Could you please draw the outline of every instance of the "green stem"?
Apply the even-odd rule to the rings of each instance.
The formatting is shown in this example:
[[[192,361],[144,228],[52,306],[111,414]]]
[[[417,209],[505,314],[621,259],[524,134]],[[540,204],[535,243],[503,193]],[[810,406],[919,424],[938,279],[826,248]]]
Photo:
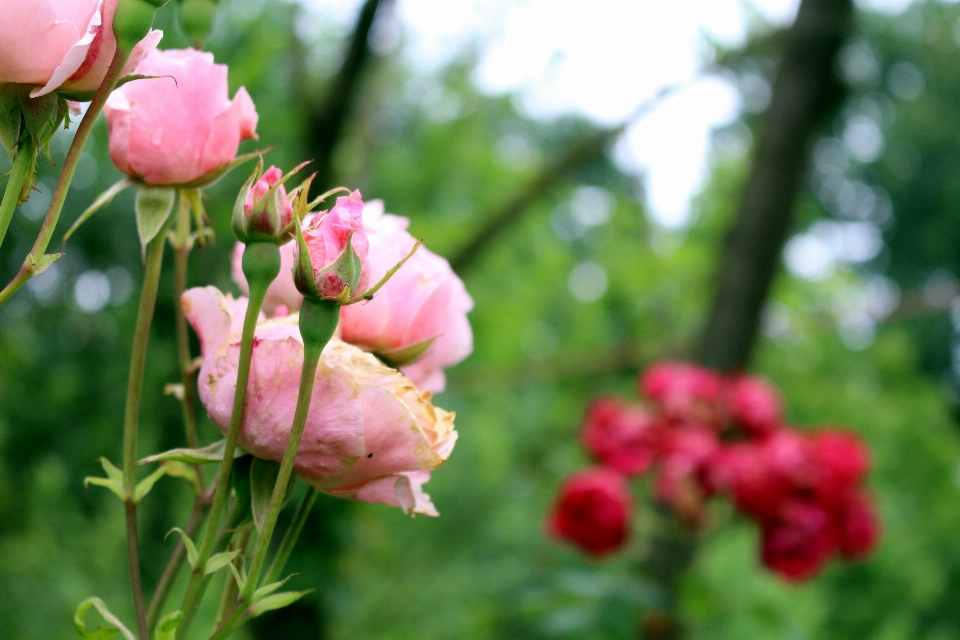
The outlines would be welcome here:
[[[232,611],[238,591],[238,586],[236,581],[232,575],[227,575],[220,603],[216,620],[218,624],[224,620]],[[243,575],[243,563],[246,549],[252,534],[252,527],[248,527],[237,533],[234,540],[230,544],[229,550],[239,550],[240,554],[232,561],[239,573]]]
[[[96,120],[110,94],[120,78],[130,53],[118,47],[103,82],[99,88],[79,125],[61,170],[51,203],[37,238],[17,275],[0,293],[0,306],[6,303],[27,281],[41,270],[39,266],[54,232],[83,149],[91,133]]]
[[[4,239],[24,185],[34,166],[37,154],[37,147],[34,138],[27,133],[19,144],[14,158],[13,165],[0,206],[0,246]]]
[[[316,372],[323,349],[335,331],[339,316],[339,306],[325,301],[308,297],[304,299],[300,314],[300,330],[304,345],[304,355],[296,408],[293,423],[263,526],[253,552],[250,568],[239,598],[231,616],[215,630],[210,640],[221,638],[232,631],[234,624],[241,620],[253,600],[279,513],[283,505],[310,407]]]
[[[135,492],[136,484],[137,441],[143,382],[150,329],[154,313],[166,240],[162,232],[150,242],[133,343],[124,417],[123,442],[123,482],[125,495],[128,555],[130,567],[131,584],[140,637],[144,639],[149,638],[143,595],[138,548]]]
[[[297,508],[295,515],[268,570],[263,579],[263,584],[270,584],[278,580],[289,558],[319,493],[315,488],[308,487]]]
[[[214,546],[220,518],[229,496],[232,465],[243,421],[252,354],[254,333],[261,308],[269,285],[280,271],[279,247],[271,243],[251,243],[246,246],[243,261],[244,273],[249,283],[250,295],[242,329],[236,389],[229,428],[227,433],[223,456],[218,472],[215,494],[202,541],[181,608],[185,617],[177,633],[178,640],[184,638],[201,600],[206,586],[205,568]]]
[[[175,277],[175,318],[178,353],[183,389],[183,400],[182,404],[185,434],[187,445],[191,448],[199,448],[199,443],[195,405],[195,392],[193,358],[190,349],[188,323],[182,307],[179,303],[186,289],[189,257],[193,244],[190,237],[191,220],[190,215],[190,201],[182,191],[179,195],[180,201],[176,221],[176,228],[172,243],[174,250]],[[202,494],[204,487],[204,480],[201,465],[194,465]]]

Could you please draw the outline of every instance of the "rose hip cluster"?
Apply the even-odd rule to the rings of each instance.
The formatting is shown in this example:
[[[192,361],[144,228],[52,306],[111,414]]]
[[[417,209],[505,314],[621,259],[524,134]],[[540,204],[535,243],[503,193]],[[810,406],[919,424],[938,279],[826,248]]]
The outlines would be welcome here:
[[[589,406],[580,434],[581,445],[603,465],[575,473],[565,482],[548,526],[554,536],[573,542],[591,554],[601,555],[619,548],[627,537],[631,508],[628,480],[653,471],[655,496],[694,529],[707,525],[706,500],[715,495],[728,498],[741,514],[756,521],[762,529],[762,561],[769,569],[792,581],[813,577],[834,553],[853,559],[867,555],[876,545],[880,528],[871,497],[862,485],[870,466],[870,449],[856,433],[831,427],[804,433],[785,424],[780,396],[775,387],[762,378],[746,375],[727,377],[691,363],[664,361],[651,366],[639,379],[639,391],[649,402],[629,402],[613,397],[600,397]]]

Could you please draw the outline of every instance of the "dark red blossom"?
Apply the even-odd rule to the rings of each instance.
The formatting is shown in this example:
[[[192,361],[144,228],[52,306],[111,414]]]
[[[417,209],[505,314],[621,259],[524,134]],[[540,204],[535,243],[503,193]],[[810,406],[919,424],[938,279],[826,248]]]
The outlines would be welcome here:
[[[858,434],[849,431],[836,429],[825,429],[815,433],[811,438],[811,450],[813,458],[814,478],[814,489],[818,499],[826,504],[834,504],[845,499],[851,489],[863,480],[870,467],[870,451]]]
[[[764,521],[775,516],[788,496],[792,487],[788,477],[779,471],[762,445],[744,442],[726,446],[711,460],[710,467],[711,483],[715,489],[730,496],[738,509],[746,515]]]
[[[614,551],[623,545],[627,537],[632,508],[632,498],[625,478],[617,472],[601,467],[594,467],[574,473],[562,485],[558,499],[548,519],[548,530],[556,538],[572,542],[586,552],[598,556]]]
[[[614,397],[601,397],[593,402],[588,409],[580,433],[580,439],[585,449],[605,465],[626,475],[632,476],[644,473],[652,467],[659,452],[661,430],[656,417],[641,405],[628,403]]]
[[[719,409],[724,387],[723,377],[717,372],[691,363],[670,361],[663,361],[653,365],[646,370],[639,380],[639,388],[642,395],[659,404],[665,416],[671,420],[709,424],[719,424],[720,413]]]
[[[881,529],[879,520],[876,514],[872,499],[866,492],[857,491],[848,494],[842,506],[835,515],[835,527],[839,550],[843,555],[849,558],[862,558],[871,553],[879,540]]]
[[[829,513],[822,505],[802,500],[789,500],[783,507],[777,517],[764,525],[762,539],[762,562],[770,569],[788,580],[799,581],[811,578],[819,572],[825,562],[837,547]]]

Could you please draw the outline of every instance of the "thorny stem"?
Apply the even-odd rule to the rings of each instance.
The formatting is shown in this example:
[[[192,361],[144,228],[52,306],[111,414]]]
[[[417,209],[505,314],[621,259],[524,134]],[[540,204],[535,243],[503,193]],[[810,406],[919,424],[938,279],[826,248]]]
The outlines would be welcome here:
[[[143,285],[133,343],[124,418],[123,441],[123,483],[125,496],[128,556],[130,566],[131,584],[140,637],[144,640],[149,639],[146,612],[144,604],[137,538],[136,502],[135,498],[136,484],[137,441],[141,400],[147,350],[150,330],[155,308],[166,238],[161,232],[149,244]]]
[[[129,55],[122,47],[118,47],[102,84],[99,88],[79,125],[66,157],[55,188],[49,208],[37,238],[17,275],[0,293],[0,307],[4,304],[31,278],[41,271],[40,264],[54,232],[83,149],[90,135],[96,120],[110,94],[120,78]]]

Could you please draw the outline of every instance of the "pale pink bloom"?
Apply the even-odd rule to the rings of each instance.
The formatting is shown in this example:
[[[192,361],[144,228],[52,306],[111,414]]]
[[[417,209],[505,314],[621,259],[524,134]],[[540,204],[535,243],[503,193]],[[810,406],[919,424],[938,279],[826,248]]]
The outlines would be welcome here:
[[[438,515],[422,486],[429,478],[429,472],[444,464],[458,437],[453,425],[454,414],[432,406],[430,392],[420,392],[403,375],[379,362],[376,358],[334,338],[325,348],[316,375],[310,412],[296,461],[296,472],[305,482],[330,495],[398,506],[408,513]],[[239,444],[257,457],[281,461],[294,417],[303,353],[296,315],[261,321],[256,330],[246,409]],[[203,360],[198,379],[199,396],[213,421],[224,431],[228,428],[236,386],[240,336],[247,299],[234,300],[212,287],[190,289],[181,299],[185,313],[200,337]]]
[[[447,260],[421,246],[376,294],[373,299],[343,308],[341,326],[343,340],[375,353],[388,355],[431,340],[430,346],[414,363],[401,369],[421,388],[440,393],[445,387],[444,368],[460,362],[473,351],[473,335],[466,315],[473,308],[473,302],[460,279],[451,269]],[[383,213],[383,201],[372,201],[364,210],[364,223],[370,243],[369,258],[371,284],[377,282],[412,249],[417,240],[406,231],[409,222],[407,218]]]
[[[242,140],[256,137],[257,112],[248,93],[241,86],[232,101],[228,98],[227,65],[215,64],[213,54],[187,49],[181,50],[154,51],[138,65],[135,73],[159,77],[130,82],[112,93],[104,109],[110,134],[109,152],[112,160],[120,170],[151,185],[171,185],[191,183],[215,171],[233,160]]]
[[[35,85],[30,96],[38,97],[56,90],[83,92],[96,90],[102,82],[116,49],[116,42],[112,27],[113,16],[119,0],[74,0],[67,2],[52,0],[0,0],[0,83],[17,83]],[[163,32],[153,30],[133,50],[123,73],[128,74],[159,42]]]
[[[321,296],[334,299],[343,292],[348,284],[351,288],[350,295],[354,296],[366,290],[370,279],[368,256],[369,244],[367,234],[364,228],[362,215],[364,207],[360,192],[356,190],[346,196],[337,197],[335,206],[328,212],[314,215],[303,229],[303,236],[308,249],[314,283]],[[349,241],[363,265],[357,282],[346,282],[340,273],[327,268],[335,263],[347,247]]]

